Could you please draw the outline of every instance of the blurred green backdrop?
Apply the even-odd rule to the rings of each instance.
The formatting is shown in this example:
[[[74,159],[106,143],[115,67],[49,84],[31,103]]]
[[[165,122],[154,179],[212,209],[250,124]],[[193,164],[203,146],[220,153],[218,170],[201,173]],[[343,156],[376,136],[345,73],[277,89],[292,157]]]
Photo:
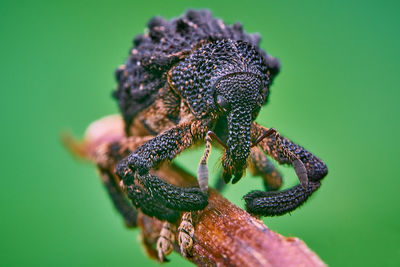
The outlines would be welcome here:
[[[178,16],[188,8],[210,8],[215,15],[230,23],[241,21],[247,32],[259,32],[263,37],[262,47],[282,61],[282,71],[273,86],[269,104],[263,110],[258,120],[261,124],[276,128],[285,135],[314,152],[328,164],[329,173],[322,187],[308,203],[290,215],[263,219],[270,228],[285,235],[300,237],[331,266],[396,266],[400,263],[399,190],[400,183],[397,160],[399,121],[399,26],[399,1],[297,1],[118,1],[12,1],[0,0],[0,24],[1,148],[1,165],[3,170],[0,181],[1,218],[0,223],[0,266],[157,266],[157,262],[147,259],[138,241],[138,230],[127,230],[111,203],[98,178],[94,167],[76,162],[60,144],[59,133],[67,128],[80,136],[89,123],[104,115],[118,112],[116,102],[110,98],[115,84],[113,70],[126,59],[134,36],[142,32],[149,18],[157,14],[169,18]],[[225,196],[243,208],[241,197],[251,189],[262,188],[259,180],[248,177],[235,186],[229,186]],[[202,151],[184,152],[177,161],[195,170]],[[288,186],[296,182],[292,169],[283,168]],[[174,253],[170,266],[191,266]],[[214,149],[213,161],[220,156]]]

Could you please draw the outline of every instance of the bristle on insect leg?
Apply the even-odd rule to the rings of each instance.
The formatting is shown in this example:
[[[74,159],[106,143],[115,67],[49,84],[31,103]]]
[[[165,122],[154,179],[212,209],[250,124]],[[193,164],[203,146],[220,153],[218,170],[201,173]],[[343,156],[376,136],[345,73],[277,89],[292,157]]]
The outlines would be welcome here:
[[[199,186],[202,192],[205,194],[208,192],[208,184],[209,174],[207,164],[209,155],[211,151],[211,137],[207,133],[205,140],[206,146],[197,171],[197,174]]]
[[[173,243],[175,239],[173,229],[173,225],[168,222],[164,222],[156,245],[158,254],[158,260],[161,262],[167,261],[169,260],[165,257],[168,255],[172,252],[173,248],[172,242]]]

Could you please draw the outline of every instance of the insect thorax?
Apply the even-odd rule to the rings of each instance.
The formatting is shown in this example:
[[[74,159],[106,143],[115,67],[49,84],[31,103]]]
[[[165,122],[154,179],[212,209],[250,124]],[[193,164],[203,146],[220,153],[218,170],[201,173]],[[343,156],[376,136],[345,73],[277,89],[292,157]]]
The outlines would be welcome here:
[[[259,80],[263,87],[268,87],[270,79],[267,73],[267,67],[261,54],[251,45],[242,41],[222,40],[208,43],[193,52],[187,57],[176,65],[169,73],[172,87],[182,95],[187,101],[193,114],[198,118],[203,118],[216,109],[214,97],[214,93],[216,84],[227,77],[237,74],[240,75],[250,75]]]

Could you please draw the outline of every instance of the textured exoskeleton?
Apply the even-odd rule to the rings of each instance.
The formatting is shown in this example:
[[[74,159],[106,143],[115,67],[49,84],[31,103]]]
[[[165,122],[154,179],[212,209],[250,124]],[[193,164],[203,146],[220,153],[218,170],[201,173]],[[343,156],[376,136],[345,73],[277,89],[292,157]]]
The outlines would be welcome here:
[[[246,34],[239,23],[228,25],[218,19],[213,18],[210,12],[189,10],[181,17],[167,21],[160,17],[153,18],[148,24],[148,33],[136,37],[128,60],[116,72],[118,87],[114,93],[125,121],[126,139],[110,144],[98,162],[101,169],[106,169],[109,160],[116,162],[116,173],[120,178],[122,191],[142,213],[175,223],[182,211],[202,210],[207,204],[208,173],[207,160],[212,141],[218,141],[223,148],[222,165],[224,182],[237,183],[249,166],[254,174],[261,175],[268,191],[253,191],[245,196],[246,208],[250,213],[267,216],[280,215],[290,211],[301,205],[320,185],[320,181],[327,173],[327,167],[321,160],[303,148],[293,143],[273,129],[263,127],[254,122],[262,106],[266,103],[272,81],[278,73],[280,65],[277,59],[265,53],[259,46],[260,38],[257,34]],[[200,187],[184,188],[168,184],[150,171],[166,161],[171,161],[182,151],[200,142],[205,142],[206,150],[200,164],[198,174]],[[299,185],[284,191],[277,191],[282,184],[281,176],[267,157],[272,158],[280,164],[292,165],[300,181]],[[130,145],[141,143],[139,147],[133,150],[129,149]]]

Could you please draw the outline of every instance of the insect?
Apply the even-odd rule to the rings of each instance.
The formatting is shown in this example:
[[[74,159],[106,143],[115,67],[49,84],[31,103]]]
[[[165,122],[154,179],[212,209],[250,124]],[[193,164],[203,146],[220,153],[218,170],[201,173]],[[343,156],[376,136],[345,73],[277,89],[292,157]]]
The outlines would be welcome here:
[[[239,23],[228,25],[212,16],[208,10],[189,10],[180,17],[168,21],[158,16],[148,22],[148,32],[135,38],[133,48],[127,61],[116,72],[117,88],[114,93],[124,119],[126,137],[106,145],[97,153],[96,160],[115,204],[125,218],[134,216],[125,209],[123,199],[129,199],[136,208],[165,222],[158,248],[161,260],[171,249],[169,242],[172,228],[167,224],[176,222],[183,212],[191,212],[201,210],[207,206],[208,178],[207,160],[212,146],[217,145],[223,149],[221,178],[227,183],[237,183],[249,167],[253,173],[262,177],[267,191],[253,191],[244,196],[246,208],[253,215],[270,216],[281,215],[294,210],[305,202],[320,186],[320,181],[327,173],[327,167],[321,160],[305,149],[279,134],[275,129],[264,127],[254,122],[261,108],[267,101],[271,85],[280,68],[280,62],[259,48],[260,37],[255,34],[247,34]],[[153,170],[166,161],[171,161],[182,151],[198,144],[205,144],[205,151],[198,168],[198,186],[185,188],[167,183],[154,174]],[[279,191],[283,179],[269,158],[281,164],[292,165],[301,183],[287,190]],[[190,214],[185,214],[179,239],[192,246],[193,227]],[[107,172],[111,166],[115,166],[116,182],[108,179],[115,174]]]

